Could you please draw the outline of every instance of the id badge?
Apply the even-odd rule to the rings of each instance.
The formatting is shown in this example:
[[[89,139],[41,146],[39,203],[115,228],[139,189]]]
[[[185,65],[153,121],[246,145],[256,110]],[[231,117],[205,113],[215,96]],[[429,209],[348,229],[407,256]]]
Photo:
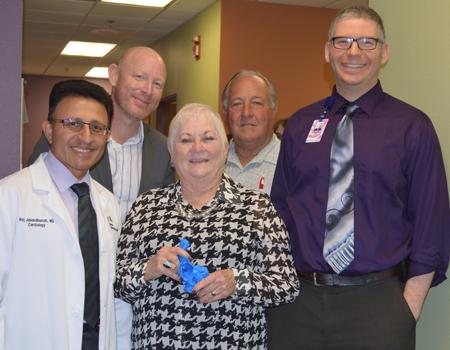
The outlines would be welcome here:
[[[310,130],[305,142],[306,143],[316,143],[321,141],[322,136],[324,132],[329,119],[315,119],[313,123]]]

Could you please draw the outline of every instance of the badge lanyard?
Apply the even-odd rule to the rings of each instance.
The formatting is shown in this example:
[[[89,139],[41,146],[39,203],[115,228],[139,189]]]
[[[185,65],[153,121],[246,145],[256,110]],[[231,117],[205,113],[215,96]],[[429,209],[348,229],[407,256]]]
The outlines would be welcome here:
[[[314,120],[308,135],[306,139],[305,143],[315,143],[320,142],[324,132],[329,120],[330,119],[326,118],[328,112],[334,104],[335,100],[335,96],[328,96],[325,100],[323,105],[324,109],[323,113],[320,115],[319,119]]]

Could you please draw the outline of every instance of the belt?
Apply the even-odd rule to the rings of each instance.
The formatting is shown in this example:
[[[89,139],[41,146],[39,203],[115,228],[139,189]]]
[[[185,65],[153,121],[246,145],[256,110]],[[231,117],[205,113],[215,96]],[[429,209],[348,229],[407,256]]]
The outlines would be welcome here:
[[[346,276],[335,274],[329,274],[317,272],[303,272],[297,271],[298,278],[312,283],[316,286],[352,286],[365,285],[377,281],[397,276],[397,277],[401,278],[401,269],[397,267],[392,268],[377,272],[374,272],[366,274],[353,276]]]
[[[98,333],[100,328],[100,324],[98,324],[94,327],[92,327],[88,324],[87,323],[83,323],[83,333],[88,332],[96,332]]]

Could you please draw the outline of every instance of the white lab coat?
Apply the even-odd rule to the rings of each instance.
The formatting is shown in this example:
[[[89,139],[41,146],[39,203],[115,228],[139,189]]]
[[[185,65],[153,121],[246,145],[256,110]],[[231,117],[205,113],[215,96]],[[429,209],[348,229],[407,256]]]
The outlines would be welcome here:
[[[82,341],[84,298],[84,266],[76,229],[65,205],[44,164],[44,154],[33,165],[0,181],[0,350],[27,350],[31,349],[54,350],[80,350]],[[99,238],[100,318],[99,350],[116,350],[116,333],[113,285],[115,274],[115,254],[120,225],[120,210],[115,196],[91,178],[91,198],[96,211]]]

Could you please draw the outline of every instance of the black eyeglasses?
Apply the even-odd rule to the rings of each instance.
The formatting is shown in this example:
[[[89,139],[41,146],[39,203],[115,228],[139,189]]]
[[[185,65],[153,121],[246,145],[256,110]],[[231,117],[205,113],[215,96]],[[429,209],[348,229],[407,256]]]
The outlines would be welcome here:
[[[377,46],[378,42],[383,43],[383,40],[377,38],[367,37],[354,38],[350,37],[334,37],[329,40],[333,45],[334,48],[339,49],[346,50],[350,49],[354,42],[356,42],[360,50],[374,50]]]
[[[49,122],[62,123],[63,127],[68,129],[74,132],[80,132],[84,127],[84,125],[88,125],[91,133],[95,135],[105,135],[109,133],[109,128],[102,124],[94,121],[90,123],[89,122],[85,122],[79,119],[69,118],[60,119],[56,118],[52,118]]]

